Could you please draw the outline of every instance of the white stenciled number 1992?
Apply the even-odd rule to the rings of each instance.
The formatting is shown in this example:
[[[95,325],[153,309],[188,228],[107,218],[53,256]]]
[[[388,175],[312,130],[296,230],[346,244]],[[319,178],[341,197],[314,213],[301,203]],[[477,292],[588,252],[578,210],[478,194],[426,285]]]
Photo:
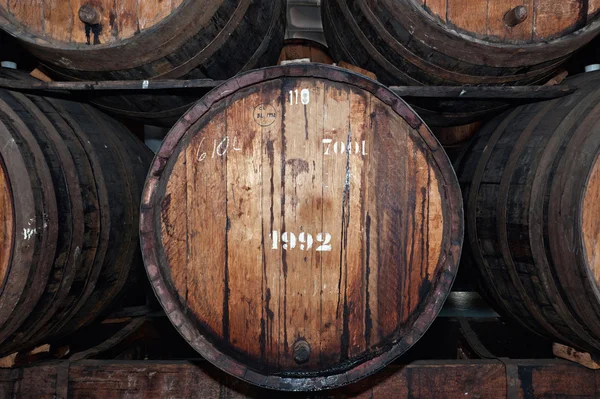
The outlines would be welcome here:
[[[272,249],[277,251],[282,243],[281,248],[284,250],[291,250],[296,248],[307,251],[313,247],[314,239],[311,233],[301,232],[297,235],[292,232],[281,232],[274,230],[271,235],[272,241]],[[314,251],[323,252],[331,251],[332,247],[330,243],[331,239],[331,234],[327,233],[318,233],[316,237],[317,243],[321,244],[316,247]]]
[[[310,100],[310,91],[307,89],[302,89],[299,93],[299,89],[294,89],[296,90],[290,90],[289,93],[289,97],[290,105],[298,105],[298,100],[300,96],[300,100],[301,104],[305,105],[309,104]]]

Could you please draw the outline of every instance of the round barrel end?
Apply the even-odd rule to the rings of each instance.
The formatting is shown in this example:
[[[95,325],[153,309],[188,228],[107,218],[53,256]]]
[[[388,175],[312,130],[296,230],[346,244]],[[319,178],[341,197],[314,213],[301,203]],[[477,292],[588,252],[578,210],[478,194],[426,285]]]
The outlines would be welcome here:
[[[412,109],[384,86],[347,70],[316,64],[297,64],[259,70],[239,75],[205,97],[169,135],[156,160],[154,182],[146,187],[150,207],[143,210],[143,220],[153,221],[142,237],[146,265],[156,293],[174,325],[197,351],[224,370],[254,384],[281,390],[317,390],[340,386],[357,380],[387,365],[416,342],[437,315],[455,277],[462,239],[462,208],[458,183],[442,148]],[[160,154],[170,154],[165,162]]]

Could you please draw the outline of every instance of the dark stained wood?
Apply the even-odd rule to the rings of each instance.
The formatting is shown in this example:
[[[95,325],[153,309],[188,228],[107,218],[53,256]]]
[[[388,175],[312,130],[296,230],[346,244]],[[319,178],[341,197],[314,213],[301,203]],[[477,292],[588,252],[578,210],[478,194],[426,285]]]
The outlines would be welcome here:
[[[594,398],[598,396],[597,381],[600,376],[598,371],[589,370],[575,364],[560,360],[507,360],[503,363],[497,360],[465,361],[421,361],[402,366],[393,366],[356,384],[326,392],[286,394],[290,398],[336,398],[341,397],[358,399],[415,398],[429,399],[446,398],[508,398],[507,390],[523,398],[559,397],[567,399]],[[282,393],[258,388],[220,372],[205,362],[126,362],[83,360],[72,364],[67,369],[61,362],[13,370],[0,370],[0,394],[5,397],[51,397],[65,393],[71,398],[114,398],[129,397],[162,398],[167,397],[190,398],[201,396],[205,398],[228,398],[237,399],[280,398]],[[514,379],[507,377],[507,368],[514,371]]]
[[[405,103],[382,85],[346,70],[315,64],[294,64],[242,74],[224,84],[190,110],[170,132],[152,167],[143,198],[141,229],[145,264],[156,293],[173,324],[198,352],[225,371],[258,385],[285,390],[315,390],[344,385],[372,373],[406,351],[423,334],[439,310],[455,276],[462,235],[462,215],[457,184],[448,161],[431,132]]]
[[[598,13],[588,14],[589,3],[576,0],[561,1],[551,0],[538,1],[492,0],[471,1],[455,0],[425,2],[412,0],[383,0],[375,2],[366,0],[328,0],[323,2],[323,25],[328,44],[335,62],[345,61],[375,73],[380,81],[388,85],[519,85],[544,83],[570,55],[594,38],[600,30],[600,17]],[[468,107],[453,103],[439,104],[433,101],[429,104],[417,103],[418,107],[441,114],[439,118],[426,121],[442,126],[468,123],[481,118],[483,109],[493,116],[497,103],[484,103]],[[504,15],[517,6],[526,7],[528,16],[524,21],[512,27],[506,25]],[[473,114],[470,120],[464,114]]]
[[[152,27],[177,9],[172,7],[171,1],[157,0],[138,1],[134,0],[95,0],[91,1],[79,0],[49,0],[17,2],[12,1],[8,5],[0,3],[6,13],[14,18],[20,24],[26,27],[35,27],[32,32],[38,34],[40,38],[49,41],[63,42],[65,44],[89,44],[86,38],[86,24],[93,25],[100,25],[98,41],[104,44],[109,44],[119,40],[124,40]]]
[[[304,39],[285,39],[277,64],[280,65],[282,61],[296,60],[301,59],[308,59],[312,62],[324,63],[329,65],[333,64],[333,60],[330,56],[327,47],[315,41]]]
[[[0,284],[4,285],[5,278],[8,272],[10,261],[10,254],[12,251],[13,242],[15,233],[14,228],[14,217],[11,194],[9,181],[3,163],[0,161]]]
[[[482,289],[497,305],[503,314],[513,317],[531,330],[572,347],[591,352],[600,350],[600,302],[598,298],[598,236],[600,221],[598,217],[598,155],[600,151],[600,109],[598,105],[600,74],[590,72],[565,81],[580,88],[569,97],[519,107],[488,123],[475,138],[470,149],[456,166],[465,198],[469,243],[482,277]]]
[[[47,19],[33,6],[14,5],[12,0],[8,7],[0,5],[0,26],[21,41],[23,45],[42,61],[49,76],[56,80],[208,79],[227,79],[242,71],[275,64],[283,43],[285,24],[284,0],[240,0],[182,1],[98,0],[90,1],[89,5],[101,14],[102,20],[98,25],[85,24],[79,19],[78,10],[89,3],[84,0],[48,0],[32,2],[40,6],[52,4],[52,19]],[[124,96],[120,94],[100,94],[87,98],[107,111],[154,124],[171,126],[205,91],[193,93],[155,93]]]
[[[550,99],[564,96],[576,91],[576,87],[554,83],[553,85],[531,86],[518,86],[478,87],[464,86],[460,87],[450,86],[437,86],[433,87],[415,86],[392,86],[388,88],[401,97],[478,99],[497,99],[530,100]],[[57,91],[65,90],[72,91],[131,91],[181,89],[214,88],[225,81],[206,79],[178,80],[162,79],[145,82],[141,80],[115,81],[90,81],[70,82],[42,81],[17,81],[0,78],[0,87],[14,90]],[[360,68],[342,62],[340,67],[362,74],[376,80],[376,76]]]
[[[451,127],[440,127],[432,128],[433,133],[443,146],[452,146],[461,145],[473,137],[482,127],[482,122],[476,122],[466,125]]]
[[[69,333],[98,317],[117,297],[129,275],[140,265],[137,238],[138,213],[137,206],[151,153],[119,124],[91,107],[63,100],[51,99],[2,90],[0,94],[0,133],[4,145],[0,146],[0,164],[4,165],[1,180],[7,189],[3,196],[13,213],[2,211],[2,223],[12,227],[6,231],[10,240],[1,240],[4,246],[12,240],[12,246],[1,257],[4,275],[3,290],[0,296],[0,352],[4,354],[31,347],[48,339]],[[27,75],[3,69],[2,78],[25,79]]]

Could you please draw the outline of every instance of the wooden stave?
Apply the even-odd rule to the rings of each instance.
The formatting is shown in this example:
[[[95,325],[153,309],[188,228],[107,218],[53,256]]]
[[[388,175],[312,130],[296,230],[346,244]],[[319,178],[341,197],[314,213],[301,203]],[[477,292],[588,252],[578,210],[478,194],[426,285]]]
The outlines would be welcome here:
[[[399,37],[391,35],[379,22],[384,15],[381,9],[377,15],[360,0],[329,0],[324,3],[323,21],[325,34],[335,59],[346,57],[361,57],[353,60],[361,65],[368,61],[366,68],[372,70],[385,84],[437,84],[464,85],[473,84],[520,84],[533,83],[552,73],[569,53],[575,50],[578,46],[559,56],[549,58],[548,54],[541,54],[533,64],[526,64],[527,57],[514,57],[524,50],[519,46],[500,46],[494,51],[506,53],[505,58],[494,66],[486,66],[494,62],[493,53],[490,58],[491,49],[485,44],[470,43],[460,36],[454,36],[448,32],[432,32],[432,37],[440,36],[448,42],[466,46],[472,44],[478,46],[471,50],[478,53],[465,52],[459,56],[445,53],[451,48],[449,44],[433,47],[431,40],[417,43],[412,39],[409,44],[418,47],[407,49],[398,41]],[[397,0],[404,4],[404,10],[418,22],[410,23],[414,29],[413,35],[418,35],[419,29],[439,29],[437,25],[426,19],[419,18],[422,11],[416,10],[411,1]],[[404,31],[401,37],[405,42],[411,35],[404,24],[411,22],[410,17],[399,15],[400,20],[393,26]],[[540,72],[523,71],[524,67],[538,65]],[[353,28],[349,32],[342,30],[346,21]],[[425,61],[426,57],[431,58],[431,54],[435,54],[434,61]],[[406,53],[405,57],[398,53],[399,49]],[[362,43],[362,46],[351,46],[352,43]],[[481,56],[482,52],[487,52],[484,60]],[[539,46],[532,46],[531,51],[535,51]],[[393,9],[390,14],[395,15],[397,10]],[[348,6],[342,6],[340,2],[345,2]],[[476,57],[469,61],[469,56]],[[350,40],[351,35],[356,39]],[[563,40],[559,44],[564,45]]]
[[[12,206],[13,200],[7,173],[3,160],[0,160],[0,215],[2,215],[0,222],[0,281],[3,287],[11,261],[13,249],[13,244],[16,233],[14,225],[15,217],[14,207]]]
[[[378,354],[358,367],[329,370],[327,375],[306,372],[297,374],[263,374],[221,351],[208,339],[197,332],[196,325],[187,318],[178,299],[178,294],[169,287],[165,279],[170,271],[164,269],[165,256],[158,244],[160,240],[153,227],[161,222],[157,197],[167,184],[159,178],[172,167],[167,161],[190,127],[211,109],[211,105],[234,92],[255,84],[283,77],[300,77],[309,76],[328,79],[347,84],[355,84],[377,96],[391,106],[422,134],[425,144],[433,149],[431,154],[436,162],[448,162],[447,157],[441,149],[435,150],[439,144],[426,127],[399,98],[376,82],[366,79],[361,75],[337,68],[319,66],[315,64],[298,64],[276,68],[266,68],[242,74],[228,81],[198,102],[180,121],[172,130],[154,160],[147,178],[141,205],[140,226],[143,258],[150,282],[158,299],[173,324],[188,343],[209,361],[229,374],[259,386],[286,391],[315,391],[345,385],[372,374],[406,351],[426,330],[430,323],[424,315],[437,315],[454,279],[462,241],[462,208],[456,191],[451,191],[458,186],[449,181],[445,183],[447,205],[455,212],[449,212],[444,237],[452,237],[449,249],[440,260],[446,265],[436,284],[434,303],[428,303],[413,325],[414,329],[399,342],[395,342],[392,350]],[[451,179],[454,173],[452,168],[445,169],[443,165],[438,164],[446,175],[441,177]]]
[[[43,62],[50,75],[65,80],[117,80],[170,78],[193,79],[198,78],[227,79],[242,71],[276,64],[283,41],[285,25],[285,8],[281,0],[272,1],[226,0],[211,17],[219,18],[222,30],[204,32],[195,20],[205,18],[202,3],[188,0],[173,14],[154,28],[135,37],[125,40],[118,45],[108,46],[66,49],[62,51],[36,43],[33,38],[28,38],[23,44]],[[107,112],[150,124],[169,127],[207,90],[202,90],[195,94],[184,91],[178,93],[128,94],[93,94],[85,99],[94,103]],[[157,46],[164,50],[158,56],[148,57],[148,52],[139,50],[157,47],[155,41],[163,36],[167,37],[168,46]],[[246,13],[236,26],[232,25],[229,17],[238,7]],[[179,24],[173,22],[184,18],[190,25],[189,29],[178,29]],[[107,60],[131,60],[115,68]],[[256,30],[255,24],[260,27],[259,41],[247,33]],[[165,70],[164,64],[171,65],[171,58],[177,60],[174,65]],[[58,63],[63,59],[69,60],[67,66]],[[73,61],[74,56],[80,57]]]
[[[92,233],[85,239],[90,240],[85,247],[86,262],[78,267],[74,283],[64,302],[60,303],[56,312],[49,322],[29,332],[27,345],[46,339],[55,328],[60,328],[72,315],[75,309],[79,308],[91,294],[101,272],[107,249],[109,229],[105,228],[110,225],[110,214],[101,210],[108,209],[109,204],[107,187],[102,178],[97,172],[101,165],[89,144],[78,139],[75,132],[78,128],[69,124],[63,116],[60,109],[54,106],[52,99],[41,99],[41,103],[50,109],[54,109],[58,116],[52,122],[57,125],[57,130],[64,134],[63,139],[68,143],[73,154],[77,154],[79,178],[85,178],[79,181],[81,186],[86,189],[88,215],[89,221],[86,225],[87,232]],[[3,350],[8,351],[19,348],[10,347]]]
[[[71,320],[73,316],[73,307],[79,309],[93,292],[102,299],[88,302],[85,315],[78,315],[80,319],[76,325],[77,328],[87,324],[99,315],[104,309],[116,296],[123,287],[123,284],[129,276],[130,264],[135,265],[130,256],[122,264],[117,265],[122,276],[118,284],[103,292],[94,292],[97,279],[107,267],[100,262],[103,255],[102,250],[97,252],[98,240],[102,241],[104,235],[100,232],[91,233],[87,230],[101,230],[99,223],[104,223],[102,229],[106,231],[109,226],[109,220],[106,216],[102,217],[96,213],[98,206],[97,192],[88,192],[88,197],[96,198],[96,204],[87,202],[86,208],[91,209],[86,212],[90,220],[86,222],[86,242],[89,247],[90,245],[87,268],[77,264],[80,279],[84,279],[89,289],[89,295],[69,292],[70,296],[64,296],[69,287],[63,288],[60,298],[64,303],[53,302],[51,305],[43,304],[41,314],[32,314],[27,324],[21,325],[18,331],[2,344],[0,350],[5,354],[34,345],[48,338],[51,333],[55,330],[54,334],[70,332],[74,329],[71,325],[69,330],[61,329],[63,325]],[[138,163],[135,177],[139,182],[137,192],[140,193],[143,174],[150,159],[151,153],[139,143],[132,139],[127,139],[112,147],[118,151],[121,145],[126,144],[136,148],[130,150],[138,159]],[[63,125],[56,124],[56,130],[60,132],[65,140],[71,139],[70,153],[77,148],[78,141],[63,119],[62,120]],[[128,252],[133,256],[132,249],[137,248],[137,220],[133,217],[129,229],[131,237]],[[88,180],[93,177],[88,169],[75,178],[83,178],[87,186],[102,186],[102,180]],[[77,168],[71,171],[78,172],[89,162],[82,148],[77,161]],[[51,100],[35,96],[28,96],[31,100],[35,99],[36,103],[33,108],[42,104],[47,107],[46,111],[53,108],[50,104]],[[122,126],[112,121],[110,129],[120,129],[122,135],[130,135]],[[136,201],[131,198],[128,202],[130,211],[133,215],[137,214]],[[115,174],[128,176],[129,172],[127,168],[122,168]],[[96,111],[87,106],[97,117],[106,118]],[[114,226],[115,234],[117,235],[123,230],[118,226]],[[84,257],[85,247],[82,248],[80,259]],[[12,72],[8,76],[17,77],[20,75]],[[71,194],[83,196],[82,192],[78,191]],[[104,201],[104,209],[108,209],[108,202]],[[7,335],[9,331],[4,329],[2,336]],[[13,96],[23,96],[17,93],[12,93]],[[64,117],[57,112],[59,119]],[[104,252],[109,248],[104,245]],[[42,290],[48,287],[41,285]],[[49,306],[50,310],[43,314]],[[93,129],[90,134],[96,134]],[[44,324],[50,318],[51,322]],[[114,200],[112,205],[119,202]],[[5,95],[12,95],[9,91]],[[82,217],[81,224],[85,223]],[[39,134],[44,134],[42,129]],[[28,316],[29,312],[23,315]],[[96,229],[92,226],[96,224]]]
[[[109,289],[97,290],[98,284],[91,297],[87,299],[83,305],[74,316],[70,318],[69,322],[52,336],[60,337],[73,332],[90,323],[98,315],[105,313],[110,306],[122,292],[128,281],[136,281],[135,275],[140,274],[142,261],[139,251],[139,203],[141,198],[143,185],[153,155],[149,149],[142,143],[126,131],[119,134],[114,133],[123,128],[118,122],[103,115],[98,111],[89,106],[83,106],[100,126],[105,126],[107,132],[114,136],[112,148],[118,152],[122,163],[121,176],[127,176],[129,188],[126,193],[130,196],[130,227],[132,236],[127,254],[120,263],[111,262],[116,268],[113,272],[108,268],[103,268],[104,273],[117,276],[117,280],[111,283]],[[122,228],[116,228],[116,236],[119,242],[122,236]],[[117,246],[109,244],[109,249]],[[93,140],[93,134],[87,135]],[[107,280],[113,280],[109,276]]]
[[[40,327],[29,331],[26,336],[39,340],[47,336],[47,329],[55,323],[60,323],[66,316],[66,310],[79,299],[88,281],[93,285],[100,271],[101,265],[98,259],[102,259],[107,246],[102,244],[106,239],[106,234],[100,226],[109,224],[109,220],[105,212],[101,212],[99,208],[107,206],[107,195],[105,186],[101,181],[95,182],[92,165],[81,143],[75,136],[71,128],[49,99],[30,95],[30,99],[36,103],[37,107],[43,110],[44,114],[56,128],[70,152],[78,167],[75,169],[81,188],[80,194],[85,205],[85,211],[83,221],[85,228],[85,240],[88,244],[82,247],[80,257],[81,261],[78,265],[74,283],[63,303],[58,304],[51,322]],[[17,78],[20,76],[14,73],[13,78]]]
[[[472,147],[457,164],[457,170],[463,191],[467,222],[467,233],[470,249],[476,260],[482,283],[480,289],[503,314],[511,316],[536,333],[588,351],[597,351],[600,346],[600,294],[589,269],[577,231],[569,237],[563,233],[573,224],[558,216],[558,210],[575,213],[583,207],[583,194],[588,173],[595,158],[587,154],[574,172],[564,168],[572,160],[581,159],[582,148],[600,148],[599,142],[588,142],[589,147],[574,144],[586,130],[574,132],[579,120],[588,120],[586,112],[595,108],[577,107],[578,104],[596,104],[600,94],[595,88],[600,81],[599,74],[585,74],[569,80],[581,88],[575,95],[561,99],[518,107],[516,118],[522,117],[525,112],[536,112],[535,116],[550,115],[534,126],[532,137],[540,142],[529,158],[522,157],[510,172],[527,167],[524,174],[529,176],[525,190],[530,197],[529,204],[542,204],[543,212],[528,204],[523,211],[527,219],[529,236],[509,238],[508,248],[520,248],[519,253],[529,252],[533,264],[529,266],[530,278],[522,274],[515,278],[516,270],[510,270],[512,281],[506,279],[506,263],[493,274],[483,260],[478,235],[484,230],[472,215],[485,199],[475,199],[478,189],[473,175],[484,170],[492,161],[482,160],[481,155],[493,131],[507,117],[507,113],[488,124],[475,139]],[[506,230],[507,217],[496,219],[503,198],[499,198],[490,223],[496,222],[498,231]],[[511,187],[505,184],[503,197],[518,205],[522,199],[517,191],[510,193]],[[571,192],[553,178],[558,175],[570,176],[565,181],[573,188]],[[540,319],[560,332],[551,333],[541,326]],[[507,129],[518,135],[523,131],[510,122]],[[573,218],[581,236],[581,213]],[[522,300],[530,303],[529,311],[520,308]],[[511,179],[501,167],[502,180]],[[551,220],[548,214],[549,206],[555,210]],[[531,122],[533,116],[525,114],[524,121]],[[562,268],[552,259],[561,259]],[[541,132],[548,132],[546,137],[541,137]],[[503,208],[510,209],[508,202]],[[542,283],[531,283],[535,279]],[[545,217],[550,220],[544,224]]]
[[[536,77],[527,74],[528,70],[524,71],[520,68],[536,66],[540,68],[551,65],[568,56],[595,37],[600,29],[600,20],[594,21],[576,33],[567,35],[558,39],[547,41],[542,45],[536,44],[516,44],[506,43],[500,44],[467,38],[436,23],[418,6],[410,0],[384,0],[378,9],[370,7],[362,0],[329,0],[324,3],[326,13],[330,14],[334,9],[338,11],[336,15],[343,11],[346,18],[351,15],[361,19],[350,25],[360,30],[352,31],[356,35],[362,32],[371,39],[382,41],[381,45],[396,46],[407,41],[412,54],[416,55],[414,64],[431,74],[435,74],[424,61],[425,56],[433,52],[439,54],[435,58],[442,67],[444,62],[448,62],[447,66],[455,67],[455,72],[449,69],[446,72],[470,75],[482,78],[460,81],[458,76],[454,77],[437,74],[446,80],[458,83],[488,84],[497,83],[524,82]],[[515,75],[504,81],[482,80],[502,75]],[[333,51],[337,50],[337,39],[332,37],[331,46]],[[328,27],[332,21],[331,15],[322,19]],[[469,69],[481,67],[481,72],[469,74]],[[396,19],[385,27],[382,22],[387,19]],[[417,40],[406,41],[409,36]],[[330,33],[326,29],[325,33],[329,39]],[[402,30],[392,34],[393,29]],[[382,35],[387,35],[383,44]],[[456,68],[456,62],[463,67]],[[340,4],[346,2],[347,8]]]
[[[131,161],[120,154],[124,151],[120,144],[115,144],[116,139],[110,129],[106,129],[104,137],[97,135],[95,131],[106,117],[88,105],[53,99],[52,104],[72,128],[77,140],[84,145],[87,156],[92,161],[93,181],[99,187],[104,187],[100,209],[104,222],[101,228],[102,238],[94,260],[94,264],[77,299],[63,308],[63,317],[45,326],[45,330],[37,334],[34,341],[49,337],[59,338],[83,326],[99,316],[117,297],[129,275],[135,271],[134,257],[137,246],[136,212],[137,204],[134,198],[136,195],[122,185],[122,177],[128,181],[127,186],[134,185],[134,178],[131,174],[131,164],[123,161]],[[139,156],[149,163],[150,153],[148,149],[138,146]],[[120,221],[124,219],[132,220],[124,229],[123,225],[115,225],[115,221]],[[120,135],[130,135],[124,129]],[[113,157],[105,153],[119,154]],[[113,168],[107,168],[111,163]]]
[[[83,204],[81,200],[78,181],[69,171],[76,170],[65,145],[61,142],[57,132],[51,130],[35,105],[22,94],[3,91],[0,96],[13,110],[27,113],[33,118],[22,117],[23,122],[27,124],[39,144],[44,146],[45,161],[52,176],[51,184],[55,189],[58,209],[64,212],[64,217],[57,218],[57,226],[61,234],[57,234],[57,252],[53,258],[49,281],[34,308],[22,316],[29,316],[22,324],[16,325],[11,328],[5,324],[0,333],[0,342],[6,341],[8,336],[15,335],[9,340],[23,342],[23,332],[26,334],[40,326],[49,318],[53,315],[52,308],[63,299],[72,285],[77,265],[77,248],[83,248],[83,224],[78,222],[83,218]],[[17,327],[21,333],[16,333]],[[55,285],[54,290],[50,285]]]
[[[374,72],[383,83],[390,85],[446,85],[539,84],[550,78],[560,65],[566,61],[569,55],[589,41],[600,31],[600,20],[568,36],[542,44],[520,45],[501,44],[471,39],[443,27],[410,0],[393,0],[403,5],[394,7],[387,1],[372,10],[363,0],[329,0],[324,2],[322,15],[325,34],[333,57],[336,61],[344,60]],[[431,126],[448,126],[465,124],[496,115],[506,108],[506,104],[495,101],[461,103],[457,102],[438,103],[425,100],[410,101]],[[384,28],[382,21],[389,21]],[[394,29],[403,30],[393,34]]]
[[[27,165],[27,170],[16,176],[12,170],[7,168],[9,183],[12,187],[29,183],[30,189],[33,193],[33,202],[25,195],[22,203],[24,210],[31,215],[27,220],[21,220],[15,225],[18,233],[23,228],[22,239],[20,233],[16,243],[33,240],[31,260],[23,265],[20,261],[12,274],[16,254],[13,247],[12,260],[0,302],[2,309],[0,313],[0,323],[10,331],[14,331],[34,308],[41,295],[50,275],[57,238],[57,207],[51,175],[47,167],[43,153],[35,138],[23,121],[4,101],[0,100],[0,117],[8,135],[5,139],[7,143],[11,142],[16,143],[15,153],[20,153],[16,162]],[[7,156],[6,148],[4,148],[5,165],[11,167],[16,157]],[[16,196],[13,189],[13,198],[22,198],[19,192]],[[27,175],[28,179],[22,178]]]

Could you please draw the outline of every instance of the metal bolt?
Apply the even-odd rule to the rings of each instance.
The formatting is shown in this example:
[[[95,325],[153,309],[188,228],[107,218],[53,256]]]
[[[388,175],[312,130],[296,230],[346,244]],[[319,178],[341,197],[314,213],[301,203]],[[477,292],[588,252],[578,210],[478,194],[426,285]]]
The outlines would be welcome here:
[[[100,23],[102,18],[100,12],[95,8],[88,4],[83,4],[80,8],[78,12],[78,16],[83,23],[91,25],[95,25]]]
[[[309,359],[311,350],[310,346],[306,340],[302,339],[298,339],[294,345],[293,351],[294,355],[294,359],[296,363],[301,364],[306,363]]]
[[[527,8],[524,6],[517,6],[507,12],[504,16],[504,21],[507,26],[513,27],[521,23],[526,20],[527,16]]]

